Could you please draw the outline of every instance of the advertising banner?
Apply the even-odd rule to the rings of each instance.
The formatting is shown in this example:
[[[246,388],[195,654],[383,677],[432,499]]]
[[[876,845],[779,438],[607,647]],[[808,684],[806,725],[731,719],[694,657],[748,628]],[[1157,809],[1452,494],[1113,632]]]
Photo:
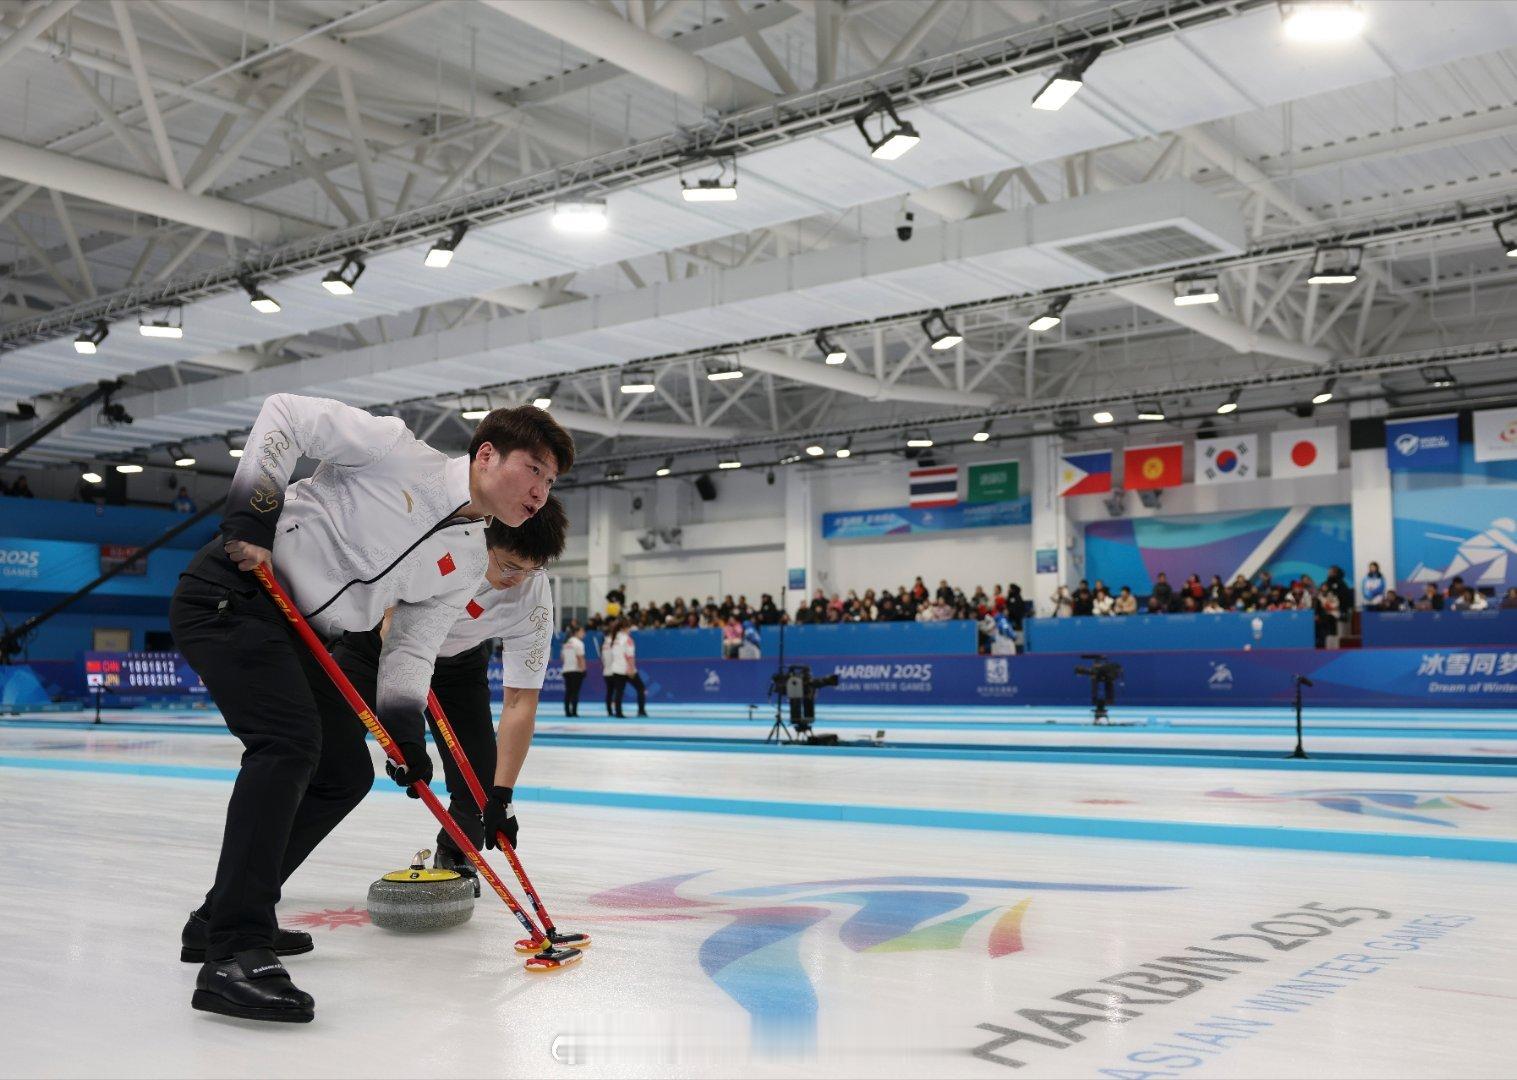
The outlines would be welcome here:
[[[99,577],[107,558],[101,545],[87,542],[0,537],[0,589],[30,592],[71,593]],[[102,595],[167,596],[172,594],[179,573],[188,562],[191,552],[165,549],[151,553],[141,564],[142,573],[119,575],[96,590]]]
[[[1388,421],[1385,426],[1387,462],[1392,472],[1459,472],[1460,452],[1457,414]]]
[[[841,540],[950,531],[975,528],[1027,525],[1031,524],[1031,497],[1023,496],[1014,500],[994,503],[964,504],[933,508],[905,507],[824,513],[822,520],[822,534],[825,539]]]
[[[1314,615],[1310,610],[1269,612],[1181,613],[1103,618],[1036,618],[1026,621],[1029,653],[1197,650],[1212,650],[1218,648],[1311,648],[1314,644]]]
[[[1481,462],[1517,459],[1517,407],[1476,411],[1473,415],[1474,461]]]

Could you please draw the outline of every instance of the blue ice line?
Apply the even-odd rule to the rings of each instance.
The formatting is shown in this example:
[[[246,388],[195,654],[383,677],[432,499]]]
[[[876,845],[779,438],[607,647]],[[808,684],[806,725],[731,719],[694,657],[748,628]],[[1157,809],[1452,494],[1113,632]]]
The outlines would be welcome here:
[[[1517,864],[1517,840],[1430,836],[1151,820],[1042,815],[859,804],[809,803],[524,786],[516,787],[518,798],[556,804],[822,821],[1080,837],[1410,857],[1427,857]],[[233,780],[238,770],[227,768],[0,756],[0,767],[193,779]],[[376,789],[398,795],[399,788],[379,784]]]

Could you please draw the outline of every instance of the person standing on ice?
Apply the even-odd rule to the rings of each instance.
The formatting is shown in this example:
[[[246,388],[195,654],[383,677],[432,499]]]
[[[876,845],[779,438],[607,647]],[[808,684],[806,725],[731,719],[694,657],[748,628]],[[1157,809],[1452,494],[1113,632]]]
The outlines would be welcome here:
[[[336,401],[277,393],[263,403],[231,485],[220,533],[193,556],[177,585],[169,612],[174,639],[245,748],[230,800],[214,886],[182,930],[181,960],[202,963],[191,1004],[195,1009],[255,1020],[309,1022],[315,1001],[294,985],[276,957],[311,951],[310,936],[279,930],[274,913],[283,882],[371,788],[374,775],[362,725],[250,572],[271,561],[298,608],[318,634],[330,640],[346,630],[369,630],[393,606],[395,613],[379,664],[375,710],[406,762],[386,769],[402,788],[431,778],[432,766],[424,745],[423,709],[437,651],[485,575],[488,560],[482,518],[519,526],[541,509],[557,476],[573,464],[573,439],[545,412],[530,406],[494,410],[479,423],[466,456],[450,458],[415,438],[398,418],[379,418]],[[290,484],[289,477],[301,457],[319,462],[311,478]]]
[[[488,798],[483,816],[450,751],[441,753],[450,802],[448,811],[475,847],[496,847],[495,832],[503,830],[514,849],[520,827],[513,808],[513,789],[531,745],[539,697],[548,665],[555,606],[546,570],[548,563],[562,555],[568,523],[562,504],[551,494],[541,509],[519,527],[509,528],[499,519],[485,529],[490,558],[487,571],[440,646],[430,685],[473,771],[487,788]],[[346,633],[332,654],[365,700],[372,700],[390,617],[379,628],[363,633]],[[503,703],[497,743],[487,669],[496,638],[502,642]],[[434,866],[474,875],[475,869],[444,830],[436,838]],[[439,748],[446,743],[434,721],[431,730]]]

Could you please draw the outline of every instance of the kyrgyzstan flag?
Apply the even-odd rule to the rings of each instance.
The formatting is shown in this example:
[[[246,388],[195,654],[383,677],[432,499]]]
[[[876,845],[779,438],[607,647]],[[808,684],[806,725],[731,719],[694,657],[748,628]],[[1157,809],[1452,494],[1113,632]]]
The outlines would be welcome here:
[[[1129,490],[1157,489],[1177,486],[1182,483],[1183,444],[1173,443],[1139,448],[1127,448],[1124,453],[1124,487]]]
[[[1336,427],[1325,427],[1273,433],[1271,437],[1272,477],[1292,477],[1333,474],[1338,471],[1338,444]]]

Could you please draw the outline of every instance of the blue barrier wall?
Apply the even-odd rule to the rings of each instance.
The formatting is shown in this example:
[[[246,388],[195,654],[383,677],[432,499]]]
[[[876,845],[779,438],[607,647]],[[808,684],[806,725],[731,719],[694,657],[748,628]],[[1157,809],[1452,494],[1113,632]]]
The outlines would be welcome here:
[[[1030,653],[1063,653],[1182,650],[1311,648],[1315,645],[1313,612],[1297,611],[1176,614],[1103,617],[1035,618],[1026,621],[1027,647]]]
[[[1360,618],[1364,646],[1473,645],[1517,645],[1517,610],[1494,609],[1485,611],[1376,612],[1365,610]]]
[[[4,533],[8,535],[41,539],[68,540],[139,546],[146,544],[184,521],[186,516],[169,510],[123,506],[97,506],[93,504],[39,499],[6,499],[0,505]],[[219,528],[220,518],[213,515],[175,538],[169,546],[176,549],[195,550],[209,540]]]
[[[785,627],[784,653],[787,660],[829,656],[941,655],[974,655],[977,651],[977,629],[973,620],[949,620],[938,622],[909,622],[804,624]],[[777,657],[779,650],[779,626],[761,627],[761,650],[765,658]]]

